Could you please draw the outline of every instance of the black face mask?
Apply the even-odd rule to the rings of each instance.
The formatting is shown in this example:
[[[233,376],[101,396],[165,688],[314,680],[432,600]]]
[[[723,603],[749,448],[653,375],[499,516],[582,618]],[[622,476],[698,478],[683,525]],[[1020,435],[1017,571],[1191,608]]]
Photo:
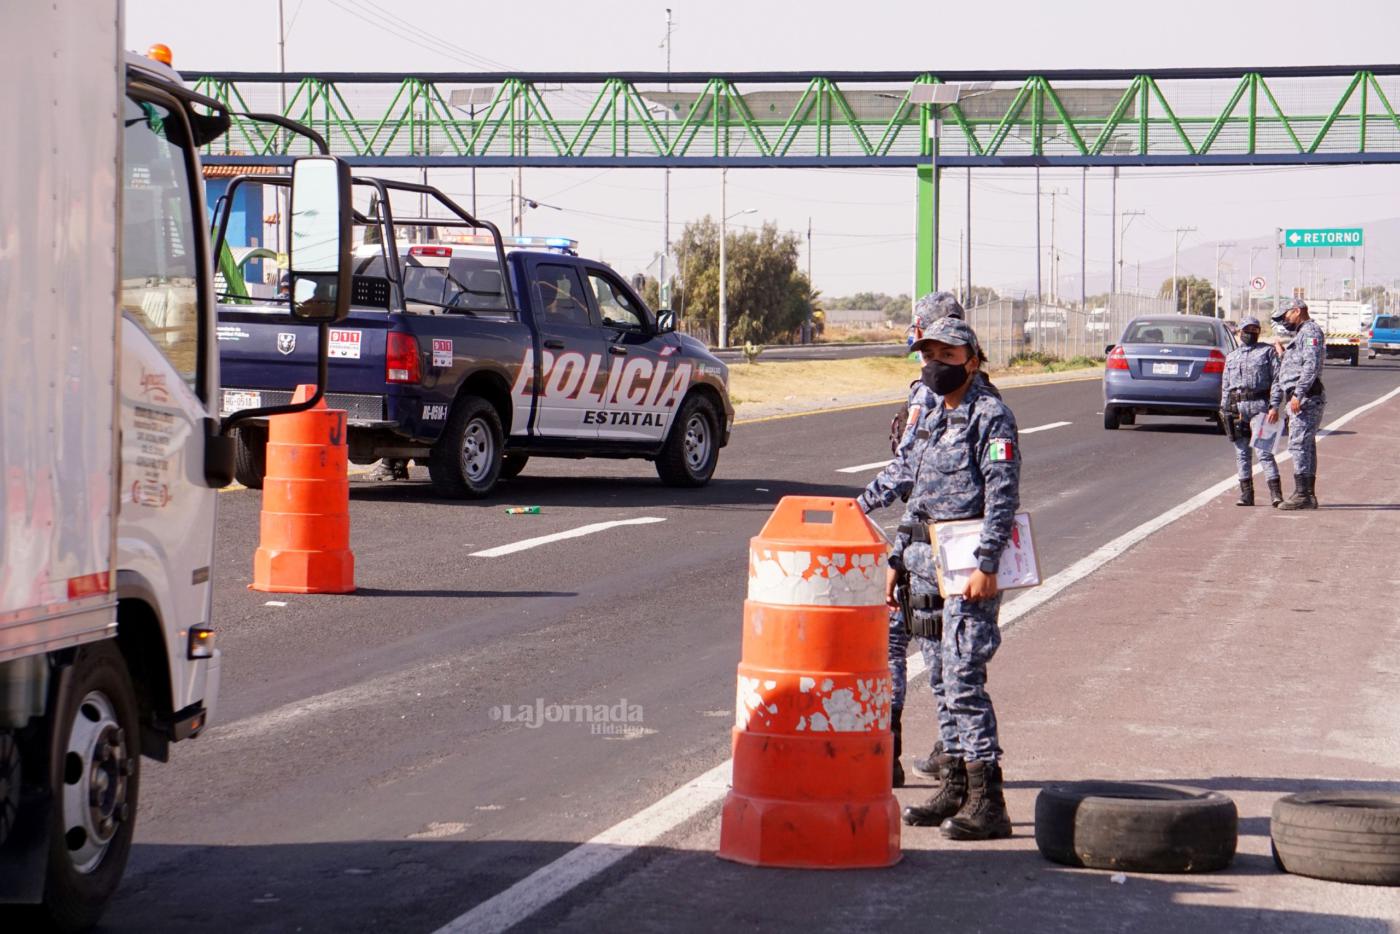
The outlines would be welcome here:
[[[1254,332],[1239,332],[1239,338],[1242,344],[1248,346],[1256,344],[1260,336]]]
[[[969,374],[965,364],[961,365],[950,364],[939,361],[932,361],[924,365],[922,369],[922,382],[934,392],[940,395],[946,395],[957,390],[968,380]]]
[[[1297,332],[1301,326],[1301,322],[1289,322],[1285,320],[1283,323],[1286,330],[1292,333]]]

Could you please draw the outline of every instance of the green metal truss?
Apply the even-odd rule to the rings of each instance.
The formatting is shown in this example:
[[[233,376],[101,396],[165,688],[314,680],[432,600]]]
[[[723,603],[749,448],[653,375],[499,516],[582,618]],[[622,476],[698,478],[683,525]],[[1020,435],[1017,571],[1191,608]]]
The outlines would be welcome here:
[[[900,77],[890,74],[672,76],[673,91],[660,91],[665,75],[392,75],[289,75],[284,86],[277,74],[203,75],[194,78],[195,89],[224,103],[233,111],[279,111],[322,132],[335,152],[363,165],[915,165],[929,157],[932,105],[911,103],[911,86],[959,79],[926,73]],[[959,103],[941,107],[939,159],[943,165],[1400,162],[1400,119],[1391,103],[1400,93],[1397,69],[1388,67],[1237,71],[993,75]],[[232,131],[206,151],[213,161],[278,161],[309,150],[308,141],[236,118]],[[490,86],[490,100],[474,113],[449,104],[453,88]],[[286,107],[275,104],[285,86]]]

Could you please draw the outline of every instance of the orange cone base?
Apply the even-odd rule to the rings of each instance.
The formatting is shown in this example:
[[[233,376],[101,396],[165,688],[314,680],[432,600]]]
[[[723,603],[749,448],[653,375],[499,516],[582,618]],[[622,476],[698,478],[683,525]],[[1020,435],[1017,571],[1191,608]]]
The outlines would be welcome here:
[[[903,857],[900,845],[900,807],[892,793],[866,800],[801,802],[760,798],[730,792],[724,803],[718,857],[747,865],[805,869],[879,868],[894,865]]]
[[[271,550],[260,548],[255,552],[253,581],[248,589],[265,592],[310,594],[315,593],[341,594],[355,591],[354,576],[354,554],[348,549],[323,551],[287,550]]]

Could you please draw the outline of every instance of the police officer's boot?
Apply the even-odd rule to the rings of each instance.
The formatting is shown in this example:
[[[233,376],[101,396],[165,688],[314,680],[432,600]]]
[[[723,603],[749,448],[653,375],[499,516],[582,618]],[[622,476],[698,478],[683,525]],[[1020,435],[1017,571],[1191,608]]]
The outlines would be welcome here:
[[[1317,502],[1311,490],[1310,477],[1298,473],[1295,477],[1295,489],[1292,496],[1282,502],[1278,508],[1282,510],[1292,510],[1317,509]]]
[[[901,763],[902,745],[902,728],[901,724],[902,712],[902,707],[894,706],[891,710],[891,725],[893,753],[892,787],[897,788],[903,787],[905,783],[905,774]]]
[[[935,781],[935,791],[937,786],[936,784],[940,777],[938,762],[944,751],[941,738],[934,745],[927,757],[919,758],[912,760],[912,771],[919,776]]]
[[[945,755],[940,756],[938,761],[940,781],[936,792],[923,805],[904,807],[902,818],[905,824],[911,826],[936,826],[959,811],[966,801],[968,793],[968,766],[960,755]]]
[[[1239,506],[1252,506],[1255,504],[1253,479],[1251,478],[1239,480],[1240,496],[1236,503]]]
[[[1273,507],[1277,507],[1283,502],[1284,498],[1282,490],[1281,478],[1276,477],[1267,480],[1271,504]]]
[[[962,808],[940,826],[944,837],[955,840],[981,840],[1011,837],[1012,827],[1004,799],[1002,773],[998,763],[975,761],[966,764],[968,796]]]

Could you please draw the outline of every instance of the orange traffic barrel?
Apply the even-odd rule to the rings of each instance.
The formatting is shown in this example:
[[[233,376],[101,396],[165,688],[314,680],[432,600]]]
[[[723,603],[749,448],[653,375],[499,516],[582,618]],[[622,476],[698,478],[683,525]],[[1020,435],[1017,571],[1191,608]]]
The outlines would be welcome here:
[[[887,541],[852,499],[790,496],[782,499],[759,535],[750,542],[749,574],[733,734],[733,782],[723,808],[718,856],[741,863],[792,868],[864,868],[890,866],[901,858],[899,806],[892,792],[891,680],[888,669],[888,611],[884,604]]]
[[[346,593],[354,591],[354,557],[349,547],[346,411],[329,409],[322,398],[315,407],[301,413],[270,416],[260,529],[260,545],[254,556],[254,580],[249,589],[283,593]],[[297,389],[292,401],[301,402],[313,396],[316,387],[304,384]]]

